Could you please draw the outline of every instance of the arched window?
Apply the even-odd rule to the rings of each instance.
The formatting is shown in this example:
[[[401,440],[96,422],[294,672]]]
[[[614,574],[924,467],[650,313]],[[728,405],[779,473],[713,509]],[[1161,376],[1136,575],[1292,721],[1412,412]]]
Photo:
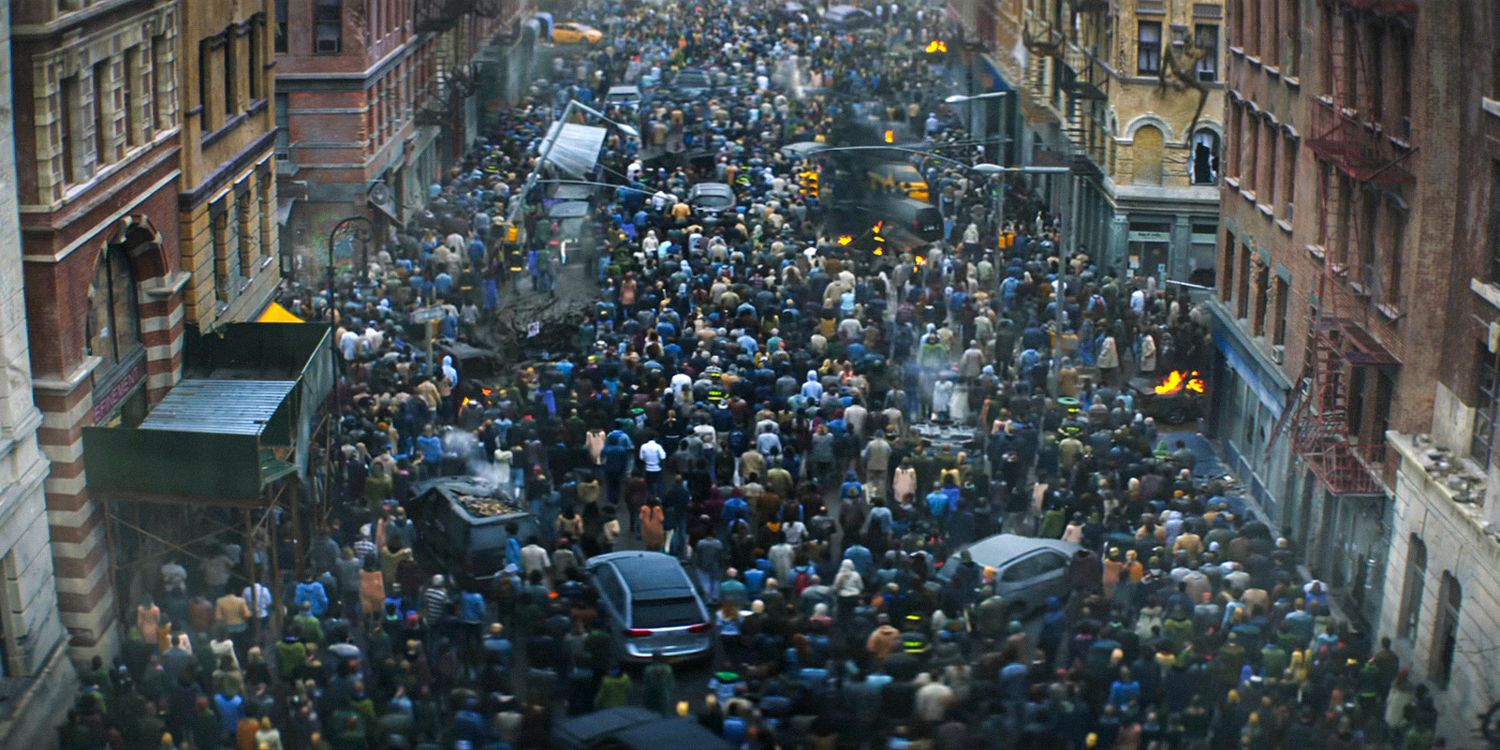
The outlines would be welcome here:
[[[89,294],[89,312],[86,324],[87,338],[86,353],[103,359],[95,373],[97,378],[107,379],[110,370],[128,359],[130,354],[143,346],[141,339],[136,285],[127,253],[122,246],[110,245],[98,265]]]
[[[1134,180],[1136,184],[1158,185],[1162,184],[1163,175],[1162,171],[1164,140],[1162,131],[1153,126],[1148,125],[1138,129],[1134,135],[1132,151],[1134,163]]]
[[[1193,134],[1191,143],[1192,155],[1190,166],[1190,182],[1195,185],[1212,185],[1218,182],[1220,170],[1219,158],[1220,152],[1220,139],[1216,132],[1206,129],[1202,129]]]

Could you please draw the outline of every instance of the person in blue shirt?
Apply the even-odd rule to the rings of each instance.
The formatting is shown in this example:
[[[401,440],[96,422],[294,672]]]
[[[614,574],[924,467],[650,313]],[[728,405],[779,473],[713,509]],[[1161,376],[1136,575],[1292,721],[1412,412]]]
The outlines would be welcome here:
[[[441,468],[444,452],[441,439],[435,434],[431,425],[426,425],[423,429],[423,434],[416,439],[417,449],[421,457],[422,474],[424,478],[431,478],[438,475]]]
[[[935,518],[942,518],[950,510],[953,504],[950,495],[938,486],[934,485],[933,491],[927,495],[925,499],[929,515]]]

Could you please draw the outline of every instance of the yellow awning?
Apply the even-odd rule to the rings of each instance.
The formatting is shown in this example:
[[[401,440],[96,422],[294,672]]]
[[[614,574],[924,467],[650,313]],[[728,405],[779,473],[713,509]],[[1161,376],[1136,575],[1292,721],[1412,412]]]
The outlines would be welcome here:
[[[306,322],[276,302],[272,302],[256,320],[256,322],[263,323],[303,323]]]

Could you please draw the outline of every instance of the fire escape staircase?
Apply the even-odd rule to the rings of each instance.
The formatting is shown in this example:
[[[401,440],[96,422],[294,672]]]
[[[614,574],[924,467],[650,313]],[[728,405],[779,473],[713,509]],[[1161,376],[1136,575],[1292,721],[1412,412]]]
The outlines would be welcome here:
[[[1331,258],[1325,258],[1309,308],[1306,347],[1292,397],[1271,435],[1272,443],[1285,434],[1297,455],[1333,496],[1384,494],[1387,490],[1381,476],[1384,438],[1362,442],[1351,433],[1350,388],[1356,368],[1391,368],[1400,366],[1399,340],[1380,343],[1370,334],[1370,303],[1346,289]],[[1402,164],[1413,150],[1397,148],[1374,127],[1358,119],[1358,112],[1345,107],[1359,94],[1345,90],[1343,67],[1349,39],[1342,23],[1330,32],[1332,106],[1314,102],[1310,147],[1318,157],[1357,184],[1391,187],[1412,182],[1415,178]],[[1330,198],[1333,185],[1319,193],[1319,209],[1326,227],[1344,230],[1350,235],[1334,239],[1350,248],[1362,247],[1359,220],[1338,221],[1339,211],[1353,211]],[[1412,0],[1322,0],[1340,5],[1341,14],[1415,12]],[[1356,48],[1356,65],[1364,65],[1365,56]],[[1357,191],[1350,191],[1349,200],[1358,200]]]

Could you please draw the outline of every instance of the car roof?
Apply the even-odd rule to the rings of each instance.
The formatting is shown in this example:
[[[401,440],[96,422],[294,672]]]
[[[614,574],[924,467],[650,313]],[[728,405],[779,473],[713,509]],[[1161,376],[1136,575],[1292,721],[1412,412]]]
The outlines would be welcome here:
[[[998,534],[978,541],[965,548],[970,552],[975,562],[982,566],[1000,566],[1026,554],[1039,550],[1048,549],[1070,556],[1081,548],[1079,545],[1052,539],[1029,537],[1012,534]]]
[[[588,567],[592,569],[600,565],[608,564],[616,569],[630,588],[632,598],[639,600],[667,597],[681,591],[691,592],[691,585],[677,559],[664,553],[639,551],[627,551],[606,554],[590,558]]]
[[[640,707],[620,707],[598,711],[571,718],[559,725],[553,735],[569,747],[588,748],[608,739],[610,746],[621,746],[635,750],[654,750],[671,746],[701,750],[730,750],[733,746],[695,722],[679,718],[667,718]]]
[[[586,745],[620,730],[658,719],[661,715],[644,708],[626,706],[596,711],[571,718],[557,726],[555,734],[560,740],[569,740]]]
[[[656,750],[667,747],[690,748],[694,750],[730,750],[733,746],[725,740],[697,723],[683,718],[667,718],[636,725],[617,733],[613,738],[632,750]]]
[[[734,192],[732,187],[726,183],[718,182],[702,182],[694,184],[689,191],[696,194],[723,194],[732,196]]]

